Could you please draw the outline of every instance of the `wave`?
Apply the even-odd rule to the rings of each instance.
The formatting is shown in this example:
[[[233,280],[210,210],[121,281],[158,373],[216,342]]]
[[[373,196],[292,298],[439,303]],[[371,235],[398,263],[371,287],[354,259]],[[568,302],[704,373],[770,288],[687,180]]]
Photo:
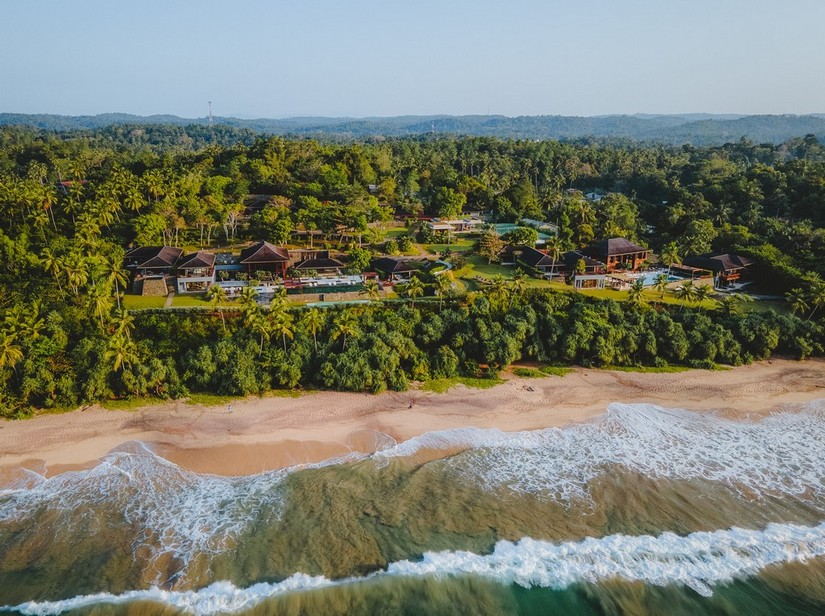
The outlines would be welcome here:
[[[58,513],[59,526],[51,532],[68,533],[73,528],[94,528],[100,511],[105,509],[116,513],[124,522],[124,527],[141,529],[132,542],[133,550],[150,550],[150,560],[160,554],[168,554],[187,563],[197,554],[215,554],[224,551],[255,520],[277,519],[282,509],[284,478],[298,469],[339,463],[356,457],[348,456],[313,465],[305,465],[271,471],[251,476],[219,476],[190,472],[155,454],[143,443],[131,442],[104,457],[98,465],[88,470],[66,472],[49,478],[29,472],[17,485],[0,490],[0,523],[31,519],[40,511],[49,510]]]
[[[525,538],[518,542],[499,541],[491,554],[483,555],[463,551],[426,553],[420,561],[401,561],[390,564],[386,570],[366,576],[335,580],[297,573],[279,583],[261,583],[242,589],[224,580],[199,590],[185,591],[167,591],[156,588],[131,591],[118,595],[103,593],[81,596],[59,601],[30,602],[0,608],[34,616],[47,616],[102,604],[121,604],[137,601],[157,602],[198,615],[235,612],[248,609],[266,600],[283,594],[399,577],[445,577],[473,575],[501,583],[561,590],[575,583],[595,583],[612,579],[639,581],[658,586],[683,585],[704,596],[711,596],[713,586],[756,575],[768,566],[804,561],[825,555],[825,527],[825,523],[812,527],[773,523],[763,530],[733,529],[693,533],[682,537],[669,532],[656,536],[636,536],[614,535],[575,542],[553,543]]]
[[[409,456],[426,449],[463,449],[462,453],[452,456],[447,463],[448,468],[468,481],[493,489],[504,487],[517,492],[550,495],[560,500],[589,499],[588,483],[609,469],[618,466],[654,479],[688,480],[699,479],[722,483],[752,495],[821,495],[825,486],[825,400],[808,405],[803,411],[777,413],[757,421],[732,421],[711,414],[664,408],[649,404],[610,404],[605,415],[590,422],[566,427],[524,432],[508,432],[470,428],[424,434],[374,455],[379,460]]]

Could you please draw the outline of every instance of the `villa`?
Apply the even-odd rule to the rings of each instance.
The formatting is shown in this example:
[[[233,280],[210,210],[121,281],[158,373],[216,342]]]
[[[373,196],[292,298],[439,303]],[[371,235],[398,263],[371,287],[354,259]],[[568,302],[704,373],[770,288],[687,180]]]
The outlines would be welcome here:
[[[605,264],[607,273],[620,269],[636,271],[640,268],[647,258],[650,252],[647,248],[642,247],[623,238],[611,238],[600,242],[592,244],[584,250],[584,254],[595,260]]]

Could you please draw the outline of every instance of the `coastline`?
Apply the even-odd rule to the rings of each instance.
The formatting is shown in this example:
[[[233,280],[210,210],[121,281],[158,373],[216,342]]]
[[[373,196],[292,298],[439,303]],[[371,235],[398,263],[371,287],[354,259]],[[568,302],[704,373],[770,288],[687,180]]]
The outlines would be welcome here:
[[[371,452],[391,442],[401,442],[424,433],[471,426],[516,431],[565,426],[603,415],[611,402],[648,403],[697,411],[714,411],[733,418],[757,418],[776,410],[792,409],[813,400],[825,399],[825,359],[810,359],[802,362],[777,359],[721,371],[692,370],[674,373],[644,373],[577,368],[564,377],[524,378],[508,375],[505,383],[483,390],[457,386],[442,394],[414,390],[378,394],[319,392],[296,397],[270,397],[233,400],[231,413],[226,405],[206,407],[173,400],[128,411],[110,411],[98,406],[57,415],[42,415],[26,420],[0,422],[0,482],[25,468],[52,475],[69,470],[93,466],[99,458],[127,442],[138,441],[149,445],[160,455],[191,471],[228,475],[251,474],[297,464],[317,462],[354,451]]]

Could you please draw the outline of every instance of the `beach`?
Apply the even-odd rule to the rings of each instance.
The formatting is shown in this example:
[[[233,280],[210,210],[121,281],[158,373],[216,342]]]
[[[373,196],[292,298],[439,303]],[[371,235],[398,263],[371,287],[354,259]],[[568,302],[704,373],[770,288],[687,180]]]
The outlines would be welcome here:
[[[508,432],[565,426],[603,415],[611,402],[650,403],[663,407],[712,412],[734,419],[758,418],[773,411],[790,409],[825,396],[825,360],[772,360],[724,370],[694,370],[672,373],[647,373],[577,368],[564,377],[520,378],[508,373],[506,382],[484,391],[459,385],[442,394],[414,390],[377,394],[329,392],[310,393],[296,397],[239,398],[229,405],[205,406],[173,401],[128,411],[114,411],[95,406],[63,414],[43,414],[27,420],[0,423],[0,481],[23,467],[51,476],[61,471],[92,467],[101,457],[130,441],[148,444],[159,455],[190,471],[223,475],[247,475],[299,464],[316,462],[353,452],[367,453],[430,432],[469,427],[500,429]]]

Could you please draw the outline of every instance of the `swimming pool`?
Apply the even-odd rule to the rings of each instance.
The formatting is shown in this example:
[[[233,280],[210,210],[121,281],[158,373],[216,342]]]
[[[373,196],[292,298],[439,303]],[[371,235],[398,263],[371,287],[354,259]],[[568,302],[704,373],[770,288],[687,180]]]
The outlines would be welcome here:
[[[646,272],[636,275],[637,279],[642,278],[644,286],[651,286],[655,284],[657,276],[663,273],[666,273],[666,270],[662,270],[658,271],[652,271]],[[672,275],[668,275],[668,282],[680,280],[680,278]]]

